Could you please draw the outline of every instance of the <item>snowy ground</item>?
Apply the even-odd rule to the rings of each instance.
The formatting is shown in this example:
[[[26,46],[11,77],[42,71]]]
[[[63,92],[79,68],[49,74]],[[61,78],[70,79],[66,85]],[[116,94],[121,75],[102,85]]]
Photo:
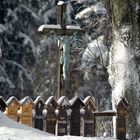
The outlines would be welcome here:
[[[61,139],[66,140],[103,140],[101,139],[110,140],[115,140],[112,138],[95,138],[91,137],[87,138],[83,137],[69,136],[55,136],[51,134],[35,129],[24,125],[20,125],[20,124],[12,120],[7,117],[1,112],[0,113],[0,140],[63,140]]]

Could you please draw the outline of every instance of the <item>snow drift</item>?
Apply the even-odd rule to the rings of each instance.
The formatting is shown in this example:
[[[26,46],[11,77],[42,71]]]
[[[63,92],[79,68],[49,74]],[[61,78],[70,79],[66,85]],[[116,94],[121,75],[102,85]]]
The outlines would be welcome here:
[[[0,113],[0,140],[63,140],[61,139],[66,140],[101,140],[99,139],[113,140],[113,138],[101,138],[85,137],[69,136],[57,136],[50,134],[49,133],[38,130],[24,125],[20,125],[20,124],[10,119],[1,112]]]

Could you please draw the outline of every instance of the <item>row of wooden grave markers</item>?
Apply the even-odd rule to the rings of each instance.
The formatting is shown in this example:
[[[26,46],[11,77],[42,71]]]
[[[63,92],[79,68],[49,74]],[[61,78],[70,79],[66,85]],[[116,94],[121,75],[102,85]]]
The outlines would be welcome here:
[[[125,98],[121,98],[116,106],[116,108],[117,112],[113,113],[113,114],[109,112],[102,112],[100,113],[96,111],[95,101],[94,97],[90,96],[86,97],[83,101],[77,96],[73,97],[70,101],[64,96],[60,97],[58,101],[57,102],[54,96],[49,97],[47,101],[45,102],[40,96],[36,98],[35,102],[29,97],[28,96],[23,99],[19,101],[18,101],[16,97],[12,96],[5,103],[4,98],[0,97],[0,110],[4,112],[8,117],[14,120],[19,122],[19,123],[34,127],[35,128],[46,131],[53,134],[60,135],[58,136],[65,135],[87,136],[94,136],[96,135],[95,126],[96,121],[95,117],[98,116],[117,116],[116,119],[117,120],[116,127],[116,134],[118,139],[125,139],[126,131],[126,120],[127,110],[128,104]]]

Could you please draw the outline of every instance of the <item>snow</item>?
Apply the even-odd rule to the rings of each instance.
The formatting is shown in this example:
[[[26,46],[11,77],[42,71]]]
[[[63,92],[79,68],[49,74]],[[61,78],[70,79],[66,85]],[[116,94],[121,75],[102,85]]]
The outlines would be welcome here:
[[[4,59],[4,62],[14,65],[21,69],[24,73],[27,79],[31,81],[33,81],[31,74],[29,73],[27,69],[20,64],[14,61],[8,59]],[[12,87],[14,88],[15,87],[10,80],[11,79],[6,78],[6,82]],[[6,73],[5,72],[5,74],[6,74]]]
[[[140,126],[140,114],[138,114],[137,121],[137,122]]]
[[[39,20],[39,16],[37,14],[27,7],[27,4],[26,6],[22,4],[20,4],[20,7],[24,8],[25,10],[29,12],[34,19]]]
[[[56,11],[55,13],[56,9],[55,7],[53,8],[52,8],[48,10],[47,9],[47,13],[46,11],[44,15],[43,14],[44,23],[48,23],[50,21],[49,18],[51,17],[55,17]]]
[[[26,96],[26,97],[19,101],[20,105],[22,105],[26,103],[27,102],[33,104],[33,103],[32,99],[28,96]]]
[[[95,61],[99,58],[101,62],[103,65],[104,66],[106,66],[108,61],[108,56],[109,56],[107,47],[104,42],[105,42],[105,37],[102,35],[100,36],[96,39],[89,43],[83,54],[82,58],[83,62],[89,62],[93,62],[95,59]],[[83,63],[83,67],[85,64]]]
[[[133,60],[133,55],[131,54],[134,54],[132,49],[126,46],[129,46],[127,39],[127,38],[129,39],[128,33],[130,29],[131,28],[128,26],[122,27],[121,32],[121,37],[120,37],[118,32],[117,31],[115,32],[114,33],[116,37],[116,38],[114,41],[113,46],[115,46],[115,48],[112,47],[111,50],[112,53],[114,54],[113,59],[110,59],[110,64],[108,68],[109,76],[109,80],[113,88],[112,95],[113,96],[112,99],[114,104],[116,104],[120,98],[125,96],[125,91],[134,85],[135,89],[135,91],[136,89],[138,94],[140,90],[139,88],[140,86],[139,81],[139,77],[138,73],[135,68],[135,64]],[[111,54],[110,52],[110,57],[112,58]],[[114,65],[112,68],[112,64]],[[115,50],[115,55],[114,53]]]
[[[60,105],[65,106],[70,106],[69,102],[65,96],[61,96],[57,102],[60,107]]]
[[[63,5],[64,3],[64,1],[60,1],[56,4],[59,5]]]
[[[85,101],[83,101],[85,105],[91,100],[94,104],[95,106],[95,98],[91,96],[87,96],[84,100]]]
[[[60,139],[67,140],[74,140],[72,139],[77,140],[103,140],[101,139],[110,140],[116,140],[113,138],[100,138],[86,137],[70,136],[57,136],[50,134],[49,133],[38,130],[24,125],[20,125],[20,124],[12,120],[7,117],[1,112],[0,113],[0,140],[62,140]]]
[[[127,120],[128,126],[127,131],[128,131],[130,139],[134,137],[135,136],[131,134],[138,129],[135,124],[137,124],[138,121],[139,123],[139,119],[138,117],[140,113],[139,110],[139,96],[140,90],[139,75],[138,70],[136,66],[136,61],[134,55],[135,55],[134,51],[135,47],[133,45],[138,42],[133,43],[131,39],[132,38],[130,35],[132,31],[131,27],[129,25],[125,25],[118,30],[114,30],[113,34],[114,38],[113,39],[113,43],[110,52],[110,60],[108,68],[109,76],[109,81],[112,87],[112,102],[113,108],[115,111],[115,106],[121,97],[126,97],[129,103],[129,111],[127,115],[128,117],[128,122]],[[115,127],[115,120],[113,120],[114,124]],[[136,119],[137,117],[137,121]]]
[[[30,45],[30,46],[32,49],[33,53],[35,53],[35,45],[31,38],[30,39],[30,35],[29,37],[28,35],[21,32],[19,32],[18,35],[19,37],[24,38],[23,46],[24,44],[24,46],[29,45]]]
[[[43,104],[44,103],[44,99],[40,96],[39,96],[35,99],[34,104],[36,105],[40,100]]]
[[[100,2],[99,2],[95,5],[90,5],[90,7],[88,7],[83,10],[77,14],[75,18],[78,19],[84,18],[88,18],[91,13],[95,12],[97,14],[101,14],[105,15],[107,12],[102,3]]]
[[[56,109],[55,112],[56,116],[58,116],[58,115],[60,111],[61,110]]]
[[[2,83],[6,83],[4,82],[8,83],[9,87],[11,88],[15,88],[15,86],[9,78],[0,77],[0,82]]]
[[[76,95],[77,96],[74,96],[69,102],[71,107],[72,106],[73,106],[78,99],[81,103],[81,105],[85,106],[84,105],[84,104],[81,99],[81,98]]]
[[[16,97],[14,96],[10,97],[6,102],[7,106],[9,106],[13,100],[16,100],[17,103],[19,103]]]
[[[4,25],[0,24],[0,33],[3,33],[6,29],[6,27]]]
[[[103,4],[100,2],[99,2],[95,5],[94,10],[96,14],[106,14],[107,13],[106,9],[105,9]]]
[[[70,109],[66,110],[67,112],[67,116],[70,116],[72,112],[73,111],[69,108]]]
[[[77,14],[76,13],[75,19],[80,19],[84,17],[85,18],[89,16],[93,11],[92,9],[94,9],[94,5],[89,6],[91,7],[86,8]]]
[[[45,108],[42,112],[44,117],[46,117],[47,113],[47,110]]]

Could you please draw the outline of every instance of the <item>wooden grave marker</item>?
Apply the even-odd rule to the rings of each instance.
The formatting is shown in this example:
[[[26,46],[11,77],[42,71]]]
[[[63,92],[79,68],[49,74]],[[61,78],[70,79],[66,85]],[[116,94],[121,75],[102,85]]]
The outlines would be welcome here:
[[[35,112],[33,119],[34,119],[34,128],[36,128],[42,130],[43,130],[44,116],[43,115],[44,105],[44,101],[41,96],[38,96],[34,102],[34,106]]]
[[[74,97],[69,101],[70,103],[70,108],[72,109],[70,121],[70,135],[80,136],[81,134],[81,115],[80,111],[84,105],[84,104],[80,98],[81,97],[76,96]]]
[[[13,120],[18,121],[18,111],[20,106],[19,102],[16,97],[13,96],[9,98],[6,102],[7,106],[5,111],[4,114]]]
[[[58,111],[56,111],[57,121],[57,126],[56,124],[57,128],[56,127],[57,130],[57,135],[60,136],[67,135],[68,129],[67,128],[69,123],[68,118],[68,113],[67,112],[70,108],[70,104],[68,100],[65,96],[62,96],[62,98],[61,96],[57,102],[59,106],[58,107]]]
[[[88,96],[83,100],[85,101],[83,101],[85,105],[84,110],[85,110],[84,119],[84,136],[94,136],[94,119],[93,114],[94,116],[93,112],[94,113],[96,108],[95,105],[95,101],[94,97],[90,96]]]
[[[56,117],[55,110],[56,110],[58,106],[57,102],[53,96],[52,96],[50,97],[49,97],[47,101],[45,103],[45,109],[47,110],[46,117],[46,132],[48,132],[54,134],[56,133],[55,128],[56,130],[56,122],[57,118]]]
[[[4,112],[7,106],[5,102],[5,101],[1,95],[0,98],[0,111]]]
[[[118,102],[116,106],[117,113],[116,120],[116,135],[117,139],[121,140],[125,140],[126,138],[126,117],[127,113],[128,103],[127,101],[123,96]]]
[[[28,96],[25,97],[25,98],[19,101],[20,104],[19,117],[20,120],[18,121],[22,124],[26,124],[24,125],[32,126],[32,110],[34,105],[32,99]]]

